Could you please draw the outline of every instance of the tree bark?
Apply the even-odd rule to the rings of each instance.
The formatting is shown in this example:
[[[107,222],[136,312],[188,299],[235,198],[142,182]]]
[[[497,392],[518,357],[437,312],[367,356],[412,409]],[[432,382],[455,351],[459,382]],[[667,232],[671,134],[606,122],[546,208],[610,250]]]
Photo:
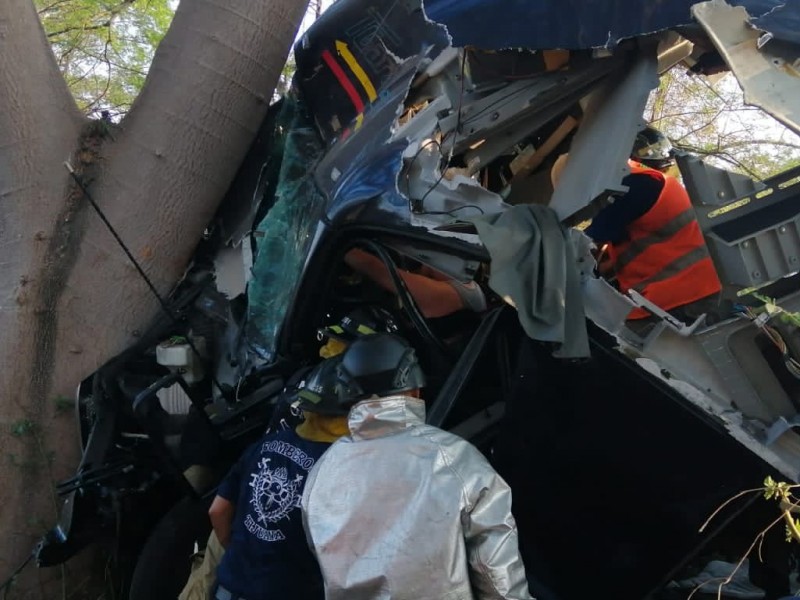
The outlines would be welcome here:
[[[143,90],[102,155],[98,177],[91,191],[112,224],[120,228],[123,239],[161,293],[166,294],[183,272],[196,243],[225,192],[263,118],[306,4],[297,0],[270,1],[258,0],[200,0],[180,3],[172,25],[156,54]],[[78,258],[60,302],[60,317],[73,327],[61,327],[59,345],[80,353],[84,375],[133,342],[137,331],[156,313],[157,303],[104,226],[95,217],[89,219]],[[57,379],[67,378],[75,369],[74,364],[58,363],[54,374]]]
[[[120,127],[85,126],[60,76],[30,0],[0,1],[0,246],[4,249],[0,262],[0,427],[0,531],[7,533],[0,542],[0,581],[26,556],[37,536],[55,520],[51,483],[73,468],[77,443],[72,419],[59,419],[55,398],[71,395],[80,380],[130,344],[159,309],[156,302],[123,253],[69,178],[62,164],[67,158],[90,182],[91,193],[162,294],[166,294],[183,273],[195,245],[224,194],[260,124],[307,3],[303,0],[184,0],[156,54],[143,90]]]
[[[58,272],[67,248],[58,246],[68,241],[70,227],[64,228],[65,238],[53,239],[54,224],[69,218],[64,199],[68,186],[63,163],[74,149],[82,118],[60,74],[30,0],[7,0],[0,3],[0,249],[0,409],[0,532],[0,580],[4,579],[30,551],[35,537],[56,515],[50,475],[50,449],[59,451],[59,456],[74,460],[77,446],[72,426],[62,447],[44,446],[39,442],[68,424],[54,418],[53,404],[48,405],[49,374],[38,357],[54,354],[55,325],[47,292],[60,286]]]

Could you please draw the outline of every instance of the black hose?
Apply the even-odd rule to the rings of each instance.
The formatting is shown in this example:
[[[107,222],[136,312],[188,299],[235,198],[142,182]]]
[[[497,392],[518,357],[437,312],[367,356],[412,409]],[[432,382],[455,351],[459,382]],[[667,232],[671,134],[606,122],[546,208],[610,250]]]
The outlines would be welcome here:
[[[420,335],[440,352],[444,358],[451,362],[448,350],[440,339],[431,330],[425,318],[421,313],[416,303],[399,273],[393,260],[384,247],[371,240],[363,239],[358,241],[353,245],[362,245],[373,252],[384,264],[388,270],[394,284],[403,309],[407,314]]]

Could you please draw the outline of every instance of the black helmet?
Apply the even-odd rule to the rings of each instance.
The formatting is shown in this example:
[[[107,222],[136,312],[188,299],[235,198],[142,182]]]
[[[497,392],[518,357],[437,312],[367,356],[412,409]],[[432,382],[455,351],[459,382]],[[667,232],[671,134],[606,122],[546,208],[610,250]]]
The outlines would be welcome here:
[[[340,402],[348,407],[360,400],[375,396],[387,396],[421,388],[425,385],[425,377],[418,363],[415,351],[405,340],[395,335],[385,333],[363,336],[351,344],[343,355],[338,367],[338,390]]]
[[[634,144],[631,156],[634,160],[640,162],[646,166],[656,169],[665,169],[669,167],[674,163],[673,154],[673,148],[668,138],[662,133],[651,126],[647,126],[637,134]]]
[[[297,406],[303,410],[331,416],[346,415],[349,409],[340,403],[337,388],[337,368],[341,360],[340,356],[321,361],[309,373],[301,384],[297,394]]]
[[[325,327],[318,330],[321,339],[326,337],[333,338],[348,344],[363,336],[378,333],[393,333],[397,331],[397,327],[392,316],[388,311],[376,306],[366,306],[355,309],[346,315],[338,324]]]

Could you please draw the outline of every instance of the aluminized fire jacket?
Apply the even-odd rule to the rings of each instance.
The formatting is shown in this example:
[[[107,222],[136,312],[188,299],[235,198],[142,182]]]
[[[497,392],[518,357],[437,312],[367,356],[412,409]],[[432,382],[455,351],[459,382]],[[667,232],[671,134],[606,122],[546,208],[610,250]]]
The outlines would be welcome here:
[[[310,473],[302,500],[303,518],[309,543],[320,564],[325,582],[326,600],[417,600],[530,599],[523,564],[519,555],[517,530],[511,511],[511,490],[476,448],[459,437],[424,423],[425,405],[421,400],[404,396],[362,401],[353,407],[349,416],[350,436],[339,439],[324,453]]]

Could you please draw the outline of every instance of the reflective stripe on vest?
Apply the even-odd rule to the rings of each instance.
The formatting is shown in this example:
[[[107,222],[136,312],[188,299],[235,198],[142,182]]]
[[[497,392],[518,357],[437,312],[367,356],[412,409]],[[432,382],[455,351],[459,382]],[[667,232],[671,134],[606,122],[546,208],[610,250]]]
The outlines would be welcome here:
[[[626,250],[619,255],[615,263],[615,270],[621,270],[648,248],[655,244],[666,241],[691,222],[695,220],[695,215],[692,208],[688,208],[668,222],[663,227],[647,236],[634,240],[627,246]]]
[[[644,291],[647,285],[665,280],[678,274],[694,264],[704,259],[709,258],[709,253],[705,246],[695,248],[686,254],[677,258],[667,265],[658,273],[636,284],[633,289],[640,292]]]

